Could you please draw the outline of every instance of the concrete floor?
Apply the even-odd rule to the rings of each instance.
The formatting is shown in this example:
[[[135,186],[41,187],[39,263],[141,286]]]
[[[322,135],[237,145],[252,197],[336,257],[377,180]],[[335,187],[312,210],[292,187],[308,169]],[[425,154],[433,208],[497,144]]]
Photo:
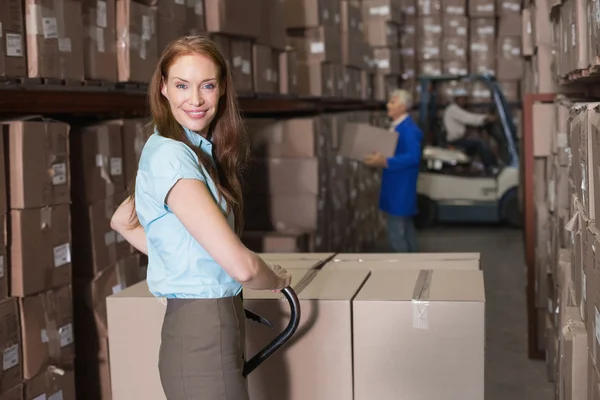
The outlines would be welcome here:
[[[485,400],[553,400],[553,387],[546,377],[545,362],[532,361],[527,358],[527,333],[525,291],[525,270],[522,231],[492,227],[440,227],[433,229],[419,232],[420,252],[480,252],[486,288],[486,330],[486,393]]]

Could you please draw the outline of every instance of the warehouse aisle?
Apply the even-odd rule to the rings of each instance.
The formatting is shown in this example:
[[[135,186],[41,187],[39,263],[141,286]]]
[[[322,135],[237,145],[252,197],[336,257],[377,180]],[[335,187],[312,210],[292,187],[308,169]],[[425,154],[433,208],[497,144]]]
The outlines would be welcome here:
[[[453,252],[470,251],[481,252],[486,287],[487,305],[486,314],[487,318],[486,379],[486,400],[552,400],[553,385],[547,381],[545,363],[527,360],[527,345],[524,262],[521,232],[509,229],[489,228],[448,228],[444,227],[419,232],[419,243],[423,252]]]

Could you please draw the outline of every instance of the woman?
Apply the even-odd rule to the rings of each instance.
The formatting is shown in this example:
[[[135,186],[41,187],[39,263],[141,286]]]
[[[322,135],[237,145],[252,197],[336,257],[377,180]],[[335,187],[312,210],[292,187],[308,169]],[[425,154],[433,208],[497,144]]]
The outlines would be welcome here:
[[[153,75],[149,90],[149,99],[154,131],[143,148],[136,178],[134,194],[117,209],[111,221],[112,227],[137,249],[149,256],[147,283],[153,295],[168,298],[167,309],[163,324],[159,363],[161,381],[168,400],[248,400],[247,386],[242,374],[244,358],[244,332],[245,320],[241,297],[242,286],[259,290],[280,290],[290,284],[290,274],[276,265],[271,267],[243,245],[234,231],[242,232],[242,192],[240,175],[248,153],[230,71],[227,64],[213,42],[203,37],[185,37],[175,41],[166,48]]]

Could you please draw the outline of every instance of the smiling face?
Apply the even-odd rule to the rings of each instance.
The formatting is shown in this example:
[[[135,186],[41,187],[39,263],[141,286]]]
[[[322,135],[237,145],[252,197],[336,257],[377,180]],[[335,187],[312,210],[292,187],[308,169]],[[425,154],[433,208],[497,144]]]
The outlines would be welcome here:
[[[179,57],[169,68],[168,75],[164,78],[161,89],[162,95],[168,100],[172,114],[180,125],[206,137],[210,125],[216,113],[220,96],[222,91],[218,81],[218,69],[211,59],[198,53]]]

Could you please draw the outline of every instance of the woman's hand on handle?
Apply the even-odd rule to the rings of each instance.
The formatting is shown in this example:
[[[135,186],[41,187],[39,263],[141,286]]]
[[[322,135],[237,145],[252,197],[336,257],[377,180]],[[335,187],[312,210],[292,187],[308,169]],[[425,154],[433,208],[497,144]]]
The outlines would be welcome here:
[[[271,268],[277,277],[278,279],[278,283],[276,288],[271,290],[274,292],[279,292],[283,289],[291,284],[291,280],[292,276],[290,272],[282,268],[281,266],[267,263]]]

